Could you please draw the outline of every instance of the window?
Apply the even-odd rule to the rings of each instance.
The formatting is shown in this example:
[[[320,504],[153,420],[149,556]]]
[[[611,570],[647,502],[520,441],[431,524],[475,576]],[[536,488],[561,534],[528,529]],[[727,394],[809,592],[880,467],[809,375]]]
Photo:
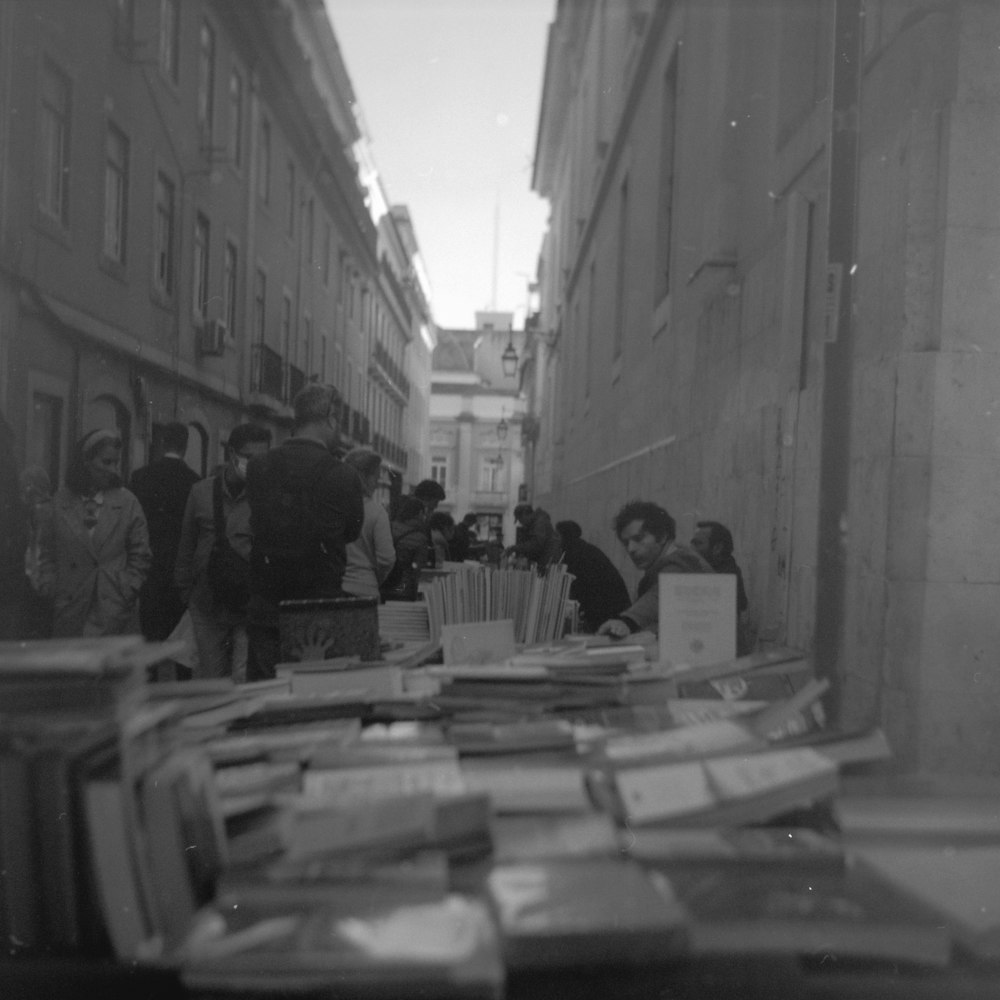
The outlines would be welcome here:
[[[270,197],[271,142],[271,130],[269,121],[262,119],[260,125],[260,141],[258,149],[258,196],[265,204],[269,203]]]
[[[235,338],[236,332],[238,275],[237,269],[238,261],[237,247],[230,241],[226,241],[224,255],[224,276],[223,289],[224,301],[223,305],[225,322],[230,336]]]
[[[207,318],[207,311],[209,288],[210,227],[207,219],[203,215],[197,214],[195,224],[193,250],[193,312],[197,318],[203,319]]]
[[[229,152],[233,166],[238,169],[242,167],[243,125],[243,80],[238,71],[234,69],[231,73],[229,87]]]
[[[179,40],[180,0],[160,0],[160,33],[159,60],[161,69],[175,85],[179,82]]]
[[[198,98],[197,106],[199,129],[203,146],[211,146],[213,136],[214,114],[215,52],[215,32],[207,22],[202,22],[200,33],[199,56]]]
[[[174,283],[173,254],[174,238],[175,186],[164,174],[158,173],[156,181],[155,202],[154,254],[154,288],[166,295],[172,295]]]
[[[106,258],[119,263],[125,263],[126,243],[129,141],[114,125],[109,125],[106,137],[105,162],[103,251]]]
[[[677,61],[676,56],[671,62],[664,76],[662,92],[661,132],[659,158],[658,196],[655,258],[656,266],[653,304],[657,304],[669,295],[671,286],[670,277],[670,249],[672,225],[677,98]]]
[[[627,262],[626,257],[628,238],[628,182],[627,177],[622,183],[619,194],[619,208],[617,250],[617,272],[616,277],[613,359],[617,360],[621,356],[624,337],[624,326],[626,318],[626,304],[625,300],[626,290]]]
[[[47,472],[53,484],[59,483],[60,477],[63,401],[59,396],[37,390],[32,393],[32,410],[27,444],[28,464],[41,467]]]
[[[481,458],[479,482],[479,490],[485,492],[502,492],[503,459],[499,454],[495,456],[485,456]]]
[[[447,475],[448,467],[447,456],[441,455],[431,457],[430,478],[445,488],[447,484]]]
[[[257,269],[254,282],[253,329],[254,343],[263,344],[265,337],[266,307],[266,275],[261,269]]]
[[[287,233],[289,237],[294,237],[295,219],[296,174],[296,167],[290,159],[287,164]]]
[[[64,226],[68,224],[68,188],[69,168],[70,86],[68,78],[47,60],[43,72],[41,90],[39,179],[39,205],[44,212]]]

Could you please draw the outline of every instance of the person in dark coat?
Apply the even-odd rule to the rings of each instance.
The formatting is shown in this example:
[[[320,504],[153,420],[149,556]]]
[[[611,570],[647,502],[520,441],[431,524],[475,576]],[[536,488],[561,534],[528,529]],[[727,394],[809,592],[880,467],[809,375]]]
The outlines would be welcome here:
[[[248,681],[272,678],[280,653],[278,607],[281,601],[346,597],[342,584],[347,562],[346,545],[359,537],[364,519],[364,495],[360,475],[333,453],[339,444],[338,412],[341,405],[336,389],[314,382],[302,389],[294,398],[295,432],[289,440],[248,462],[246,486],[252,537],[250,560],[250,602],[248,606]]]
[[[177,625],[184,611],[184,604],[174,580],[175,567],[185,509],[191,487],[201,479],[184,461],[189,435],[188,427],[181,423],[170,423],[163,429],[163,456],[134,471],[129,485],[131,492],[138,498],[146,518],[153,561],[139,597],[139,611],[142,633],[148,640],[159,641],[166,639]]]
[[[520,503],[514,509],[515,520],[523,529],[516,544],[507,549],[507,554],[522,558],[536,565],[540,571],[544,571],[548,565],[559,561],[562,550],[562,541],[552,522],[550,515],[542,508],[534,509],[530,504]]]
[[[478,543],[478,538],[474,531],[479,517],[474,513],[468,512],[455,527],[449,547],[451,561],[461,562],[472,557],[472,550],[474,542]]]
[[[428,539],[427,515],[425,505],[416,496],[409,496],[402,499],[395,518],[391,521],[391,531],[396,554],[395,565],[381,586],[383,600],[417,600],[420,570],[428,563],[430,546]]]
[[[627,587],[622,577],[609,558],[599,547],[583,539],[581,526],[573,520],[563,520],[555,525],[563,543],[563,561],[569,573],[574,576],[570,591],[570,598],[579,602],[582,630],[593,633],[606,619],[615,618],[628,608],[631,603]]]

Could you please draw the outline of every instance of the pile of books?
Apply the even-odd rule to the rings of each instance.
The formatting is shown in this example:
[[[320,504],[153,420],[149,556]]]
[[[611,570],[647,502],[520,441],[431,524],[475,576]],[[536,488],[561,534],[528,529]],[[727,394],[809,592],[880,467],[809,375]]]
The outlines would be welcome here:
[[[339,688],[352,664],[306,664],[307,692],[288,675],[263,685],[147,683],[145,675],[164,650],[134,640],[0,649],[0,696],[5,707],[0,771],[0,920],[15,953],[75,952],[174,969],[189,989],[217,994],[314,994],[331,984],[365,997],[447,996],[500,998],[518,977],[604,970],[610,977],[651,976],[650,996],[662,991],[681,962],[788,959],[796,977],[850,970],[944,970],[1000,954],[994,867],[1000,856],[1000,797],[913,786],[872,795],[857,773],[876,770],[891,756],[880,730],[849,735],[825,728],[821,705],[826,688],[802,653],[791,649],[682,671],[648,659],[644,648],[576,638],[522,649],[506,664],[423,668],[443,689],[426,697]]]
[[[483,621],[513,619],[516,642],[524,644],[544,643],[562,636],[566,619],[570,585],[573,578],[561,564],[549,566],[541,575],[533,570],[497,569],[489,566],[464,564],[459,568],[432,581],[424,590],[429,616],[431,639],[438,640],[443,625]]]

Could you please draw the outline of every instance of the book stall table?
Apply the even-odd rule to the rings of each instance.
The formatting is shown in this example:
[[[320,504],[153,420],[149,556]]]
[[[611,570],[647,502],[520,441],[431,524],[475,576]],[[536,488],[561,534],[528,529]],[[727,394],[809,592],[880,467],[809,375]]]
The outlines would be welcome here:
[[[824,724],[821,682],[802,653],[786,649],[680,671],[651,659],[648,646],[550,639],[494,664],[435,664],[422,639],[380,661],[345,658],[284,666],[272,683],[148,682],[170,648],[133,639],[0,645],[0,917],[8,947],[0,963],[0,998],[161,998],[286,997],[552,1000],[556,998],[758,998],[993,1000],[1000,995],[1000,794],[996,783],[893,776],[890,747],[881,732],[840,733]]]

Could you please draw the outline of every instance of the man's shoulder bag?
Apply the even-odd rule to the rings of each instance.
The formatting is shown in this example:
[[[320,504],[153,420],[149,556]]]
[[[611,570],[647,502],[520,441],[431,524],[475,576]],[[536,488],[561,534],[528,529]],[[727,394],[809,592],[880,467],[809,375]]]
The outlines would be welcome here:
[[[227,610],[236,613],[243,613],[246,609],[249,597],[249,576],[250,570],[248,562],[234,550],[228,540],[223,510],[222,473],[213,478],[213,506],[215,533],[215,540],[209,555],[207,575],[215,602]]]

